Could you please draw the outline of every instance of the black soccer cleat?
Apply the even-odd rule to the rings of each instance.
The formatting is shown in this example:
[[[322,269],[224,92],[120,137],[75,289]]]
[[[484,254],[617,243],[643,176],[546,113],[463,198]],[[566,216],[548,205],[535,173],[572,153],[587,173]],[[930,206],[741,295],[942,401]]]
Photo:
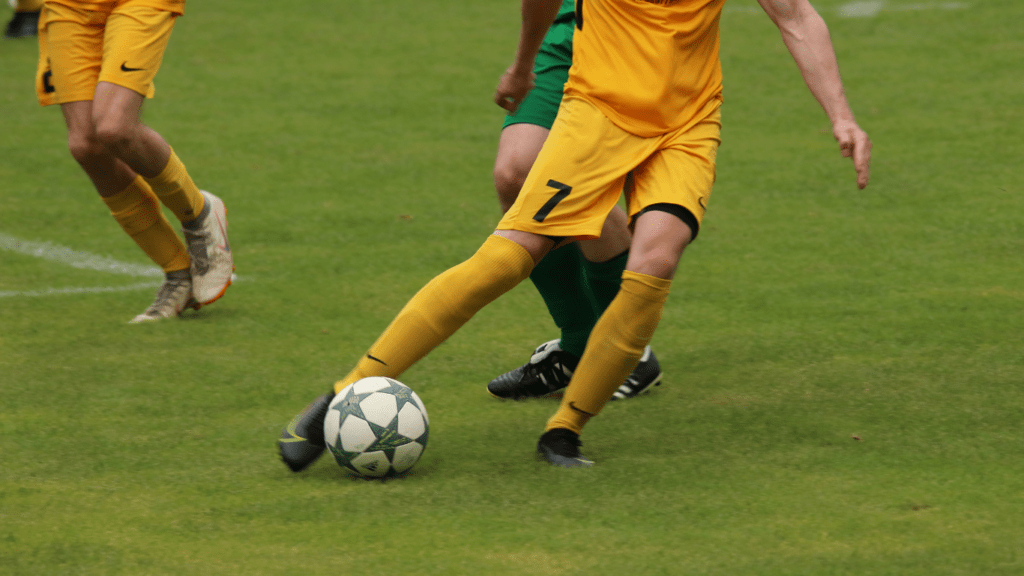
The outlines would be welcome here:
[[[581,442],[578,434],[567,429],[555,428],[544,433],[539,439],[537,451],[547,462],[553,465],[565,468],[585,468],[592,467],[594,462],[583,456],[579,449]]]
[[[520,367],[497,377],[488,384],[487,389],[490,394],[501,399],[519,400],[547,396],[566,387],[580,360],[573,355],[561,349],[558,340],[553,340],[540,345],[534,352],[529,362]],[[619,388],[614,392],[611,400],[633,398],[648,391],[653,387],[661,384],[662,372],[659,363],[651,348],[647,346],[635,369]]]
[[[616,400],[632,398],[649,391],[652,387],[660,385],[662,374],[659,362],[650,347],[647,346],[636,367],[626,380],[614,393],[611,400]]]
[[[494,378],[487,386],[488,392],[497,398],[517,400],[547,396],[566,387],[579,361],[575,356],[561,349],[557,339],[545,343],[536,348],[529,362],[520,367]]]
[[[2,39],[12,39],[33,37],[37,36],[37,32],[40,14],[40,10],[33,12],[16,12],[7,25]]]
[[[300,472],[318,459],[325,449],[324,430],[324,423],[330,403],[335,395],[333,390],[329,393],[321,396],[315,400],[296,416],[292,420],[283,431],[278,443],[282,461],[294,472]]]

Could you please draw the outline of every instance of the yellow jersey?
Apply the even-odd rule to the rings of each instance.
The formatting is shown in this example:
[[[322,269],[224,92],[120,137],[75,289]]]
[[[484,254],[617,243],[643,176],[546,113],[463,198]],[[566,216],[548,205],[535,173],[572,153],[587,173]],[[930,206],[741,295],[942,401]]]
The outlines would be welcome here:
[[[711,102],[722,98],[722,77],[719,56],[719,23],[724,0],[579,0],[574,45],[574,54],[565,93],[582,97],[593,103],[614,123],[626,131],[645,138],[687,127],[703,119]]]
[[[75,8],[96,12],[109,12],[115,8],[125,4],[130,4],[136,6],[142,6],[165,10],[183,16],[186,0],[85,0],[81,1],[77,0],[46,0],[46,3],[53,3]]]

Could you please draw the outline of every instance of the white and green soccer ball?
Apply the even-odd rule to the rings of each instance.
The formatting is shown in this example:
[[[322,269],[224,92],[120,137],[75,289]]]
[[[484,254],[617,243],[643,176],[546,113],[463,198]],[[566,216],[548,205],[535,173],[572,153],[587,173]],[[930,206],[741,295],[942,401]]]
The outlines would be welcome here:
[[[337,393],[330,404],[324,424],[325,441],[329,450],[340,465],[362,476],[380,477],[409,470],[420,458],[426,446],[429,432],[429,420],[423,403],[412,389],[396,380],[384,377],[370,377],[356,381]]]

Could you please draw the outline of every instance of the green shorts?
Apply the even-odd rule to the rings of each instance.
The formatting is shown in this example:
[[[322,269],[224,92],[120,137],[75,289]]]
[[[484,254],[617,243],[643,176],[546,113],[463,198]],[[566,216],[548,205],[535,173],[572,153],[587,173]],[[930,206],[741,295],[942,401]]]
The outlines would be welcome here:
[[[546,35],[537,57],[534,70],[536,77],[535,85],[514,114],[508,114],[504,121],[503,128],[512,124],[523,123],[533,124],[550,129],[557,114],[572,61],[572,42],[574,27],[574,21],[571,17],[566,20],[556,20]]]

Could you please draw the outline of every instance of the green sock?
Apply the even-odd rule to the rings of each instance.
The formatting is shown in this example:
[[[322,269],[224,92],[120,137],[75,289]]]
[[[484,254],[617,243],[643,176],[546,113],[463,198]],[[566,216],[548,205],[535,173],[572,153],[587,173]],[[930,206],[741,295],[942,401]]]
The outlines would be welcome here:
[[[605,262],[591,262],[583,258],[584,281],[587,285],[596,302],[599,316],[605,310],[618,293],[622,279],[622,275],[627,263],[629,252],[628,250],[617,256]]]
[[[589,335],[599,315],[597,304],[594,297],[584,280],[584,258],[575,243],[549,252],[534,269],[529,277],[540,293],[554,321],[561,331],[560,348],[578,357],[582,356]]]

